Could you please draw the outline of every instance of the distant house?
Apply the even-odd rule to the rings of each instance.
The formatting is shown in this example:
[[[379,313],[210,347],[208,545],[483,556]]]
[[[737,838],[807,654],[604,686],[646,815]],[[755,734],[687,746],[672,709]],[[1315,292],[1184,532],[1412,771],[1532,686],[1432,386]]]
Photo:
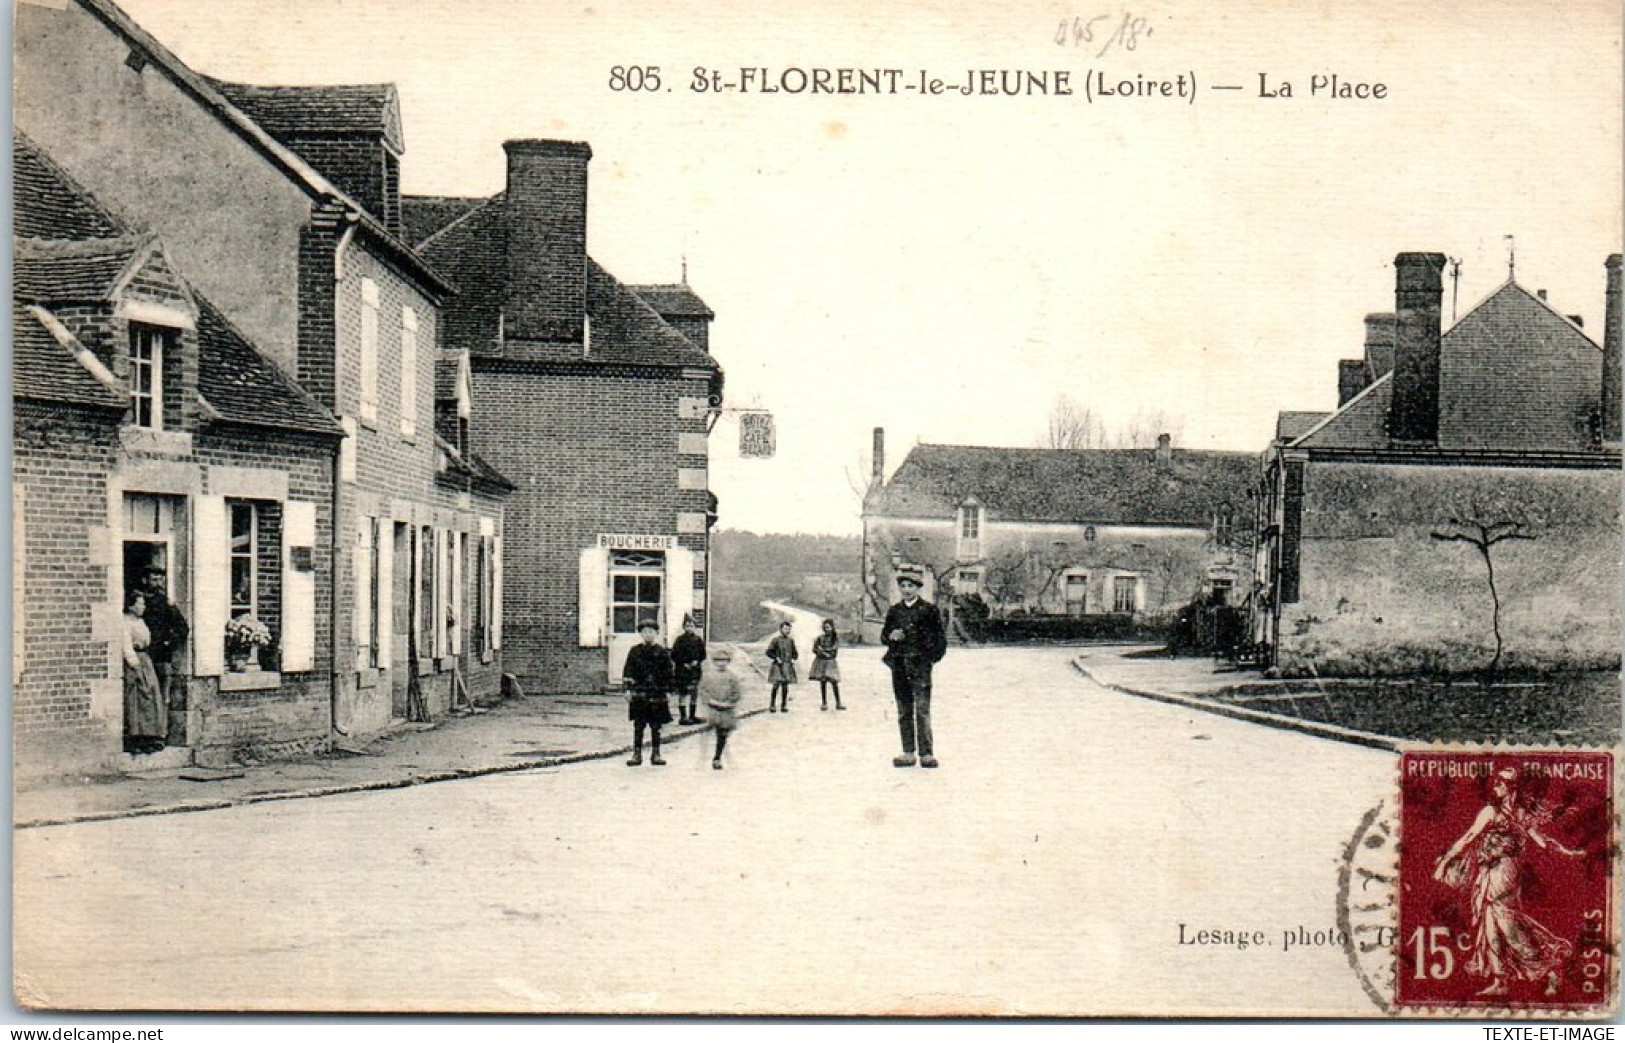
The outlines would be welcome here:
[[[1368,316],[1365,356],[1339,365],[1340,407],[1329,414],[1283,413],[1264,462],[1253,632],[1282,669],[1293,672],[1469,671],[1490,666],[1557,668],[1618,665],[1620,653],[1620,403],[1619,256],[1607,260],[1606,324],[1602,347],[1572,318],[1510,280],[1451,327],[1441,332],[1442,254],[1403,253],[1396,258],[1396,311]]]
[[[584,691],[616,682],[641,620],[652,619],[669,643],[689,615],[705,628],[708,534],[716,513],[707,472],[709,424],[721,402],[722,371],[707,351],[711,309],[687,285],[625,286],[590,257],[586,243],[589,145],[570,141],[518,140],[506,142],[506,190],[489,198],[406,197],[403,214],[408,236],[422,254],[460,287],[445,311],[445,344],[467,357],[469,386],[486,422],[475,426],[469,443],[517,486],[508,511],[503,605],[506,668],[531,692]]]
[[[876,431],[875,475],[863,508],[865,616],[876,623],[896,594],[894,576],[901,567],[919,568],[927,577],[927,598],[942,593],[979,596],[995,614],[1025,613],[1079,615],[1113,613],[1140,616],[1167,612],[1199,596],[1228,601],[1247,576],[1250,562],[1236,537],[1244,535],[1256,458],[1250,454],[1173,449],[1166,434],[1155,449],[1057,450],[922,444],[914,447],[889,480],[884,482],[882,432]]]

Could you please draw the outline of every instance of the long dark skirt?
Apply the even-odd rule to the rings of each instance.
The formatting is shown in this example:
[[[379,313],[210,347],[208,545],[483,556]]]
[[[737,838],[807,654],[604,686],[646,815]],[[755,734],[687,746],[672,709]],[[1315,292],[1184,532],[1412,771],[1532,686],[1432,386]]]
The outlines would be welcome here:
[[[124,678],[125,731],[127,736],[134,739],[165,739],[168,730],[167,711],[154,667],[147,653],[137,652],[138,666],[132,667],[126,664]]]

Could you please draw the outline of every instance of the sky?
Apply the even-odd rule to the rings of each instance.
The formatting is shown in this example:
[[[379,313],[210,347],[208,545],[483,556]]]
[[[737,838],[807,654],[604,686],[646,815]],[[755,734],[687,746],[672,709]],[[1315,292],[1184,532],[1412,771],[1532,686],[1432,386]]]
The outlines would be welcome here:
[[[711,473],[725,528],[856,535],[873,427],[885,428],[888,473],[917,442],[1036,446],[1057,396],[1066,394],[1114,430],[1160,412],[1186,448],[1262,451],[1278,411],[1334,408],[1337,359],[1360,356],[1365,313],[1393,309],[1393,255],[1423,249],[1461,260],[1459,283],[1446,282],[1444,314],[1463,313],[1506,281],[1511,248],[1518,278],[1601,338],[1605,257],[1621,248],[1620,12],[1612,0],[1536,5],[1488,0],[1464,6],[1402,3],[1098,3],[842,0],[790,9],[733,2],[521,2],[491,0],[121,0],[124,8],[195,69],[225,79],[266,84],[395,82],[403,105],[406,193],[487,196],[504,187],[504,139],[550,137],[591,143],[588,252],[625,283],[687,280],[715,311],[711,349],[727,373],[727,406],[773,413],[779,450],[771,460],[739,458],[736,414],[724,414],[713,433]],[[1067,73],[1071,96],[693,91],[699,68],[736,83],[747,66],[771,84],[795,87],[802,69],[899,69],[898,84],[962,84],[972,69]],[[660,90],[612,90],[614,68],[657,66]],[[1310,93],[1314,76],[1343,86],[1383,84],[1382,99]]]

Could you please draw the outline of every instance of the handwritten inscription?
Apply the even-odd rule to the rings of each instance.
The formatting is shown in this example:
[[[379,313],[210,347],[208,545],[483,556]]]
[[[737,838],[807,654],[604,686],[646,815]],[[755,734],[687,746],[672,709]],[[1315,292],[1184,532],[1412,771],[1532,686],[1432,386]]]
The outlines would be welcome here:
[[[1136,16],[1126,11],[1120,15],[1104,14],[1087,17],[1076,16],[1061,21],[1054,35],[1055,44],[1063,47],[1088,48],[1097,60],[1116,50],[1135,51],[1153,35],[1154,28],[1145,17]]]

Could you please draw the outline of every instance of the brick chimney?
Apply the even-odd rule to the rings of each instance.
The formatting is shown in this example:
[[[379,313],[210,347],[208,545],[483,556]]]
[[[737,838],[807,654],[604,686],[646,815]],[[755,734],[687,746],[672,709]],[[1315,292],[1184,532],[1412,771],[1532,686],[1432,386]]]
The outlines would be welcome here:
[[[1364,359],[1345,359],[1339,361],[1338,402],[1339,409],[1362,392],[1371,382],[1368,365]]]
[[[1171,435],[1167,433],[1158,434],[1155,452],[1155,459],[1158,467],[1165,470],[1169,468],[1172,456]]]
[[[1370,313],[1365,318],[1365,358],[1373,381],[1391,371],[1394,363],[1395,317],[1392,313]]]
[[[506,221],[507,225],[507,279],[503,310],[503,339],[581,343],[585,332],[587,267],[586,242],[587,170],[592,151],[586,143],[548,140],[511,140],[504,143],[507,159]]]
[[[1622,396],[1621,357],[1621,254],[1613,254],[1605,261],[1606,281],[1602,391],[1601,395],[1602,437],[1604,442],[1615,444],[1621,443],[1621,400]]]
[[[1389,436],[1393,441],[1434,444],[1438,441],[1442,280],[1441,275],[1447,260],[1442,253],[1404,253],[1396,256],[1395,343],[1393,394],[1389,419]]]
[[[872,466],[871,483],[878,483],[882,481],[884,476],[884,429],[876,426],[873,430]]]

